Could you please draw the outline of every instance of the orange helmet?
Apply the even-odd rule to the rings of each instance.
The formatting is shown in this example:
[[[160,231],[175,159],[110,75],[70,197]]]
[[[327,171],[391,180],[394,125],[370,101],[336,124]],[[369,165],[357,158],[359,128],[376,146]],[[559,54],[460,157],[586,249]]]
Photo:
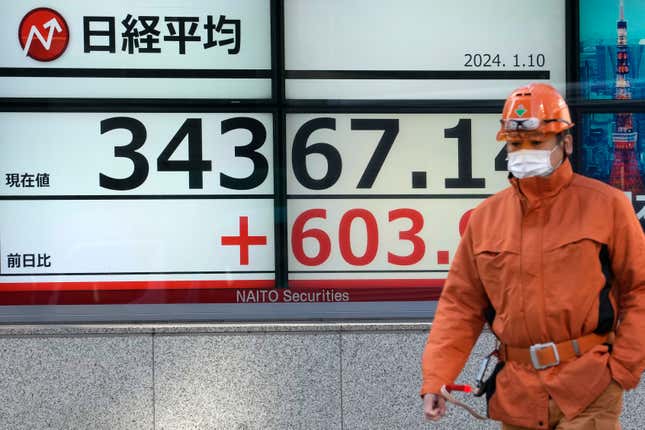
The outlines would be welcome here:
[[[562,96],[550,85],[542,83],[532,83],[513,91],[506,101],[503,110],[500,129],[496,136],[497,141],[512,140],[526,138],[541,138],[548,133],[559,133],[573,127],[568,107]]]

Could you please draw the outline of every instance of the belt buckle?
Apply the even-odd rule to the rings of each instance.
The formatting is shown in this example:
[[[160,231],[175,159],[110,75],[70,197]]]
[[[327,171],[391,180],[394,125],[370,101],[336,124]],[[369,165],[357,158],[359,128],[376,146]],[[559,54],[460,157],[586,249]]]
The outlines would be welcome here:
[[[530,347],[530,354],[532,363],[535,369],[540,370],[559,365],[560,361],[558,350],[554,342],[547,342],[549,343],[535,344]],[[537,352],[541,350],[548,348],[552,348],[554,353],[555,361],[550,363],[541,364],[537,355]]]

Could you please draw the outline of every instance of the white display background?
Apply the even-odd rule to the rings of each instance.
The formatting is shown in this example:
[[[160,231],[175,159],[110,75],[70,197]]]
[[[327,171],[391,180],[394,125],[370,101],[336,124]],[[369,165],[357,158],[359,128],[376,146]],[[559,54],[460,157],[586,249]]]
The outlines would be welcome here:
[[[407,0],[396,2],[388,0],[329,0],[323,1],[285,0],[285,70],[404,70],[421,71],[468,70],[473,71],[550,70],[550,82],[564,91],[565,79],[565,3],[560,0],[533,1],[529,0],[500,0],[495,2],[472,0]],[[288,99],[504,99],[512,89],[526,82],[514,80],[412,80],[362,80],[288,79],[285,84]],[[500,64],[489,67],[465,67],[465,54],[500,54]],[[528,67],[530,55],[544,54],[544,67]],[[518,67],[514,67],[516,53]]]
[[[494,140],[500,121],[498,114],[401,114],[315,114],[288,114],[287,119],[287,180],[289,252],[289,271],[313,273],[289,273],[290,279],[408,279],[445,278],[460,239],[459,227],[462,216],[490,195],[508,186],[507,171],[495,169],[495,159],[505,144]],[[309,189],[299,182],[294,171],[293,149],[298,131],[311,121],[321,118],[335,119],[335,129],[319,129],[309,135],[306,148],[324,142],[337,150],[342,161],[342,171],[337,181],[326,189]],[[319,264],[308,265],[296,258],[292,242],[295,221],[304,212],[311,209],[326,209],[326,218],[314,217],[306,221],[303,232],[319,228],[331,240],[330,256]],[[386,120],[398,125],[399,131],[371,188],[356,188],[384,132],[380,130],[352,130],[352,120],[376,120]],[[360,257],[366,253],[368,235],[364,221],[357,217],[351,224],[349,237],[341,238],[340,229],[341,218],[353,209],[364,209],[375,219],[378,236],[378,252],[368,264],[350,264],[340,251],[341,241],[350,242],[352,253]],[[464,132],[462,137],[471,139],[471,175],[473,179],[483,179],[482,187],[447,188],[445,179],[459,177],[459,138],[445,138],[446,131],[470,121],[470,134]],[[422,258],[412,264],[401,265],[388,262],[388,252],[401,256],[409,256],[414,248],[409,240],[399,238],[399,233],[410,229],[413,221],[405,218],[388,221],[389,212],[401,208],[411,209],[419,213],[424,225],[416,234],[426,246]],[[307,171],[315,180],[324,177],[329,168],[329,161],[321,155],[312,153],[306,156]],[[302,242],[306,258],[313,258],[320,253],[319,240],[306,236]],[[426,173],[426,187],[412,188],[412,172]],[[448,258],[438,258],[438,251]],[[431,271],[445,272],[440,275]]]
[[[331,254],[328,260],[322,264],[315,266],[302,265],[294,256],[292,248],[289,257],[289,270],[308,271],[314,272],[332,270],[345,273],[320,273],[315,275],[318,279],[351,278],[365,278],[374,279],[427,277],[429,272],[423,274],[418,271],[445,270],[443,276],[434,274],[430,277],[444,278],[450,264],[438,264],[437,251],[448,251],[448,261],[451,263],[460,238],[459,229],[459,222],[463,214],[477,206],[484,199],[421,199],[335,200],[290,200],[288,206],[289,243],[291,243],[294,220],[301,213],[312,208],[323,208],[327,210],[327,219],[316,218],[306,222],[305,230],[316,228],[323,230],[331,239]],[[358,266],[352,265],[344,260],[339,249],[339,226],[341,218],[349,209],[365,209],[375,217],[378,228],[378,252],[372,262],[366,265]],[[410,220],[404,218],[388,221],[388,212],[400,208],[407,208],[419,211],[424,221],[423,228],[416,235],[423,240],[426,248],[422,258],[414,265],[399,265],[388,263],[388,252],[401,256],[408,256],[413,250],[413,245],[409,240],[399,239],[399,232],[409,230],[412,224]],[[366,230],[364,222],[360,219],[356,219],[351,226],[351,246],[354,254],[360,256],[365,253],[366,243]],[[318,242],[311,238],[306,238],[304,242],[305,254],[311,257],[319,252]],[[291,279],[309,279],[312,275],[300,274],[290,274]],[[384,271],[390,270],[397,272],[385,273],[361,273],[375,270]]]
[[[104,273],[103,279],[110,279],[110,273],[137,272],[143,273],[136,280],[156,280],[145,272],[238,271],[274,271],[274,238],[273,199],[260,200],[166,200],[90,201],[4,201],[0,207],[0,274],[17,274]],[[249,235],[266,237],[266,245],[250,246],[248,265],[240,264],[240,247],[221,245],[221,237],[239,235],[239,216],[247,216]],[[45,253],[51,256],[50,267],[7,268],[8,253]],[[80,280],[72,275],[55,278],[60,282]],[[0,277],[0,282],[17,282],[16,277]],[[237,279],[235,274],[221,276],[227,279]],[[46,280],[39,276],[39,283]],[[177,279],[171,275],[165,279]]]
[[[271,69],[271,13],[269,0],[195,0],[185,1],[169,0],[139,1],[117,0],[105,2],[78,0],[61,0],[44,3],[37,0],[22,0],[17,2],[3,2],[0,30],[0,68],[37,68],[158,69],[212,70],[223,69]],[[271,79],[226,79],[223,84],[214,78],[195,79],[177,78],[88,78],[54,77],[41,78],[23,77],[17,82],[15,77],[0,77],[0,95],[7,97],[35,97],[182,98],[271,98]],[[66,20],[70,33],[69,45],[63,55],[51,62],[40,62],[25,55],[18,39],[18,30],[21,20],[30,10],[45,6],[59,12]],[[156,29],[161,32],[157,46],[161,48],[161,53],[130,53],[121,50],[125,27],[120,23],[129,14],[133,16],[160,16]],[[115,18],[116,52],[84,52],[83,16],[106,16]],[[228,54],[233,45],[215,46],[205,49],[202,45],[207,42],[207,31],[203,28],[209,14],[216,24],[220,15],[241,20],[240,49],[238,54]],[[179,54],[178,41],[163,41],[164,36],[170,34],[163,17],[200,17],[196,34],[202,40],[186,43],[185,55]],[[234,36],[215,33],[216,39],[230,38]]]
[[[317,114],[287,114],[286,136],[287,140],[287,193],[299,195],[350,194],[364,195],[379,194],[491,194],[507,186],[507,172],[495,170],[494,158],[505,145],[501,142],[496,142],[495,136],[499,126],[499,114],[399,114]],[[322,129],[313,132],[308,139],[307,147],[319,142],[329,143],[340,153],[342,161],[342,172],[336,184],[326,190],[308,190],[295,178],[293,167],[292,150],[296,133],[306,122],[318,118],[333,118],[336,123],[336,130]],[[368,189],[358,189],[357,185],[383,134],[383,130],[352,130],[351,119],[376,119],[397,120],[399,129],[398,134],[372,187]],[[445,138],[445,129],[452,129],[463,119],[471,122],[472,178],[485,178],[485,188],[446,188],[445,179],[458,177],[458,138]],[[320,154],[311,154],[306,157],[307,167],[312,177],[319,179],[324,176],[327,169],[327,161]],[[412,171],[426,172],[427,188],[412,188]]]
[[[71,195],[190,194],[273,194],[273,116],[267,113],[82,113],[0,112],[0,128],[3,132],[0,138],[0,195],[28,196],[47,195]],[[200,119],[202,126],[202,158],[212,162],[212,170],[203,172],[203,189],[189,189],[189,173],[157,171],[157,158],[188,118]],[[133,118],[145,126],[147,137],[139,152],[148,159],[149,171],[146,181],[134,190],[116,191],[99,186],[99,173],[115,178],[126,178],[133,173],[133,163],[129,158],[115,157],[113,148],[126,145],[133,139],[131,133],[123,128],[101,133],[101,121],[117,117]],[[252,174],[254,167],[250,158],[235,156],[235,148],[250,144],[252,137],[251,132],[245,129],[235,129],[222,134],[222,122],[232,118],[252,118],[263,127],[266,133],[266,140],[257,151],[267,160],[268,172],[262,184],[250,190],[233,190],[220,186],[220,173],[239,178],[245,178]],[[13,173],[50,173],[50,187],[11,187],[6,184],[6,175]],[[188,137],[184,138],[169,160],[188,160]]]

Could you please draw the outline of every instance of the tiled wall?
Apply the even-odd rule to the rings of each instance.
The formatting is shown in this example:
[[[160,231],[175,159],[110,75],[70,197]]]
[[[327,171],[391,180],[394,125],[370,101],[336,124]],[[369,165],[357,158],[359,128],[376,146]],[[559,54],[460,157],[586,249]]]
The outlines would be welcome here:
[[[420,379],[419,364],[429,325],[416,323],[304,324],[282,324],[171,325],[103,326],[3,327],[0,332],[0,429],[128,429],[208,429],[237,430],[266,429],[498,429],[498,423],[476,421],[457,408],[452,408],[447,418],[439,424],[426,424],[422,418],[422,404],[418,394]],[[645,389],[641,383],[638,390],[627,394],[623,417],[623,430],[643,428],[645,409]],[[492,335],[484,333],[459,381],[471,383],[481,357],[493,348]],[[483,412],[486,408],[482,399],[473,399],[472,403]]]

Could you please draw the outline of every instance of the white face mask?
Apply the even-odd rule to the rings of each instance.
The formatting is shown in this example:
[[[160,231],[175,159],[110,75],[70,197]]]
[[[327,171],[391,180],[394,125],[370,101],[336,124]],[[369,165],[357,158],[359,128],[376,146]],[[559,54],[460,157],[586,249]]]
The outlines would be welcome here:
[[[547,176],[553,172],[555,168],[551,164],[551,155],[557,146],[550,150],[532,150],[526,149],[509,152],[507,157],[508,163],[508,170],[517,178],[523,178],[537,176]]]

